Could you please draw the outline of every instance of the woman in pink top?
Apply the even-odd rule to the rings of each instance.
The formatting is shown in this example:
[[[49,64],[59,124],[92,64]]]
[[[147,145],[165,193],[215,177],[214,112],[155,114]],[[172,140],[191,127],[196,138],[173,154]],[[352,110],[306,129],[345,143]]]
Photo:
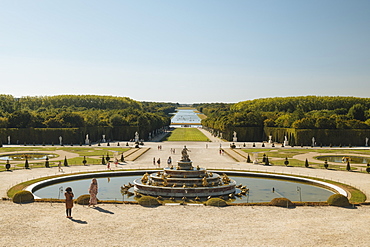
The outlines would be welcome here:
[[[89,192],[90,195],[89,206],[95,206],[97,204],[97,200],[98,186],[97,181],[94,177],[90,185]]]

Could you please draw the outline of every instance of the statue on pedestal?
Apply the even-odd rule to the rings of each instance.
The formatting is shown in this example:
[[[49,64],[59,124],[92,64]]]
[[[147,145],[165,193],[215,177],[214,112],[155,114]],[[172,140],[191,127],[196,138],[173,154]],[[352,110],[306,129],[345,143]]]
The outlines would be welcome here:
[[[182,153],[182,156],[181,161],[190,161],[189,155],[188,155],[187,151],[191,151],[187,149],[185,145],[184,147],[181,153]]]
[[[237,134],[234,130],[233,135],[233,142],[237,142]]]

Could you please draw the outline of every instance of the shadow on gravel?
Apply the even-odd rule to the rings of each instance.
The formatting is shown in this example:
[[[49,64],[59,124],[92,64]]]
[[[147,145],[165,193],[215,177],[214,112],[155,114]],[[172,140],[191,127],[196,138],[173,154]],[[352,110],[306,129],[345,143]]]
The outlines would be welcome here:
[[[80,220],[72,218],[70,218],[70,220],[76,223],[83,224],[88,224],[87,221]]]
[[[108,210],[104,209],[100,207],[95,207],[92,209],[94,209],[100,212],[109,214],[113,214],[115,213]]]

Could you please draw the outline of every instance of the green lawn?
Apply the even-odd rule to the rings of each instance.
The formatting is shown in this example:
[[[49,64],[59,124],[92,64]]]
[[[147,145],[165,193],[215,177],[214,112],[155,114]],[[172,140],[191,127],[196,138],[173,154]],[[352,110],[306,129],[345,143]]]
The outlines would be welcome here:
[[[209,139],[199,130],[195,128],[175,128],[170,134],[170,135],[165,138],[164,141],[209,141]]]
[[[304,167],[305,161],[293,159],[293,156],[306,153],[313,152],[318,153],[318,157],[322,153],[331,153],[334,155],[346,155],[351,154],[355,155],[357,154],[370,155],[370,150],[352,149],[349,148],[337,149],[308,148],[285,149],[275,148],[247,148],[241,150],[248,154],[249,154],[252,159],[254,157],[253,153],[258,153],[258,159],[262,160],[263,155],[266,154],[266,155],[274,165],[279,165],[284,166],[285,158],[288,158],[289,166],[298,167]],[[328,169],[337,170],[346,170],[346,163],[339,163],[337,164],[330,164]],[[320,168],[325,169],[323,164],[319,162],[309,162],[309,166],[312,168]],[[360,171],[359,167],[351,166],[351,170],[356,171]],[[366,164],[362,164],[362,171],[365,172],[365,168]],[[274,158],[279,158],[275,161]]]
[[[51,147],[44,147],[22,146],[19,147],[6,147],[0,148],[0,155],[10,152],[22,152],[39,151],[43,151],[47,153],[52,152],[57,150],[61,150],[69,152],[78,154],[79,157],[68,159],[68,165],[72,166],[77,165],[83,165],[82,161],[86,155],[87,164],[101,164],[101,157],[108,154],[113,162],[114,153],[118,152],[119,154],[127,151],[131,148],[125,147],[77,147],[79,146],[71,147],[57,147],[59,146]],[[40,168],[45,167],[45,161],[40,161],[36,162],[29,162],[30,168]],[[64,157],[60,156],[58,159],[49,163],[50,167],[58,167],[58,161],[64,162]],[[10,162],[13,169],[24,169],[25,163],[16,163]],[[5,169],[6,160],[0,160],[0,171],[4,171]]]

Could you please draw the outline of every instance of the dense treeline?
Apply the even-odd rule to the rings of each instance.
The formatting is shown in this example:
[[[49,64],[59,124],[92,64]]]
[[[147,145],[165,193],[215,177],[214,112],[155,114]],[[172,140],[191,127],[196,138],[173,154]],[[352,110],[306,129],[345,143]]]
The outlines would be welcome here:
[[[208,118],[203,120],[202,124],[208,127],[221,130],[231,127],[276,127],[306,129],[365,129],[370,128],[370,99],[366,98],[346,97],[330,97],[308,96],[301,96],[299,97],[273,98],[259,99],[240,102],[233,105],[220,105],[219,103],[211,104],[201,104],[197,105],[198,109],[206,114]]]
[[[10,95],[0,95],[0,128],[68,128],[91,127],[95,126],[104,127],[114,127],[125,126],[138,127],[139,131],[148,132],[170,124],[170,118],[168,113],[175,110],[176,104],[169,103],[139,102],[126,97],[101,96],[93,95],[62,95],[56,96],[26,97],[16,98]]]
[[[196,106],[198,110],[206,113],[207,118],[202,121],[202,125],[210,129],[216,136],[222,133],[222,137],[231,141],[235,130],[238,134],[238,141],[266,141],[271,135],[273,141],[282,142],[287,138],[292,145],[311,145],[313,136],[318,143],[325,145],[341,145],[345,143],[356,145],[364,145],[368,137],[370,137],[370,98],[342,97],[307,96],[298,96],[300,97],[271,98],[250,100],[228,105],[218,103],[212,104],[199,104]]]

